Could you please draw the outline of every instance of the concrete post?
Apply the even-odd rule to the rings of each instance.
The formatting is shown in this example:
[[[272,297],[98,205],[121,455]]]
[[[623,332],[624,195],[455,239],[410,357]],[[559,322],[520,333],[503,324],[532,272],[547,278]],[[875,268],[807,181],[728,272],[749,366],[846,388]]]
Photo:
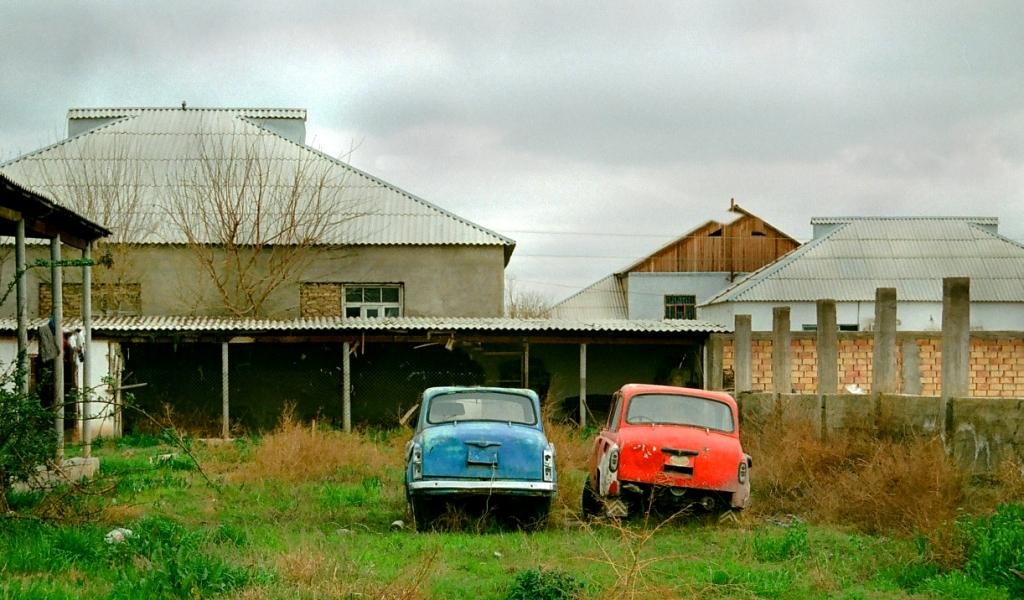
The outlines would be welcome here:
[[[586,420],[587,404],[586,400],[587,386],[587,343],[580,343],[580,353],[579,364],[580,370],[579,375],[580,379],[579,384],[579,424],[581,429],[585,429],[586,425]]]
[[[92,298],[91,294],[92,276],[91,261],[92,242],[88,242],[82,250],[82,257],[86,262],[82,267],[82,303],[81,310],[83,325],[83,351],[82,384],[79,415],[80,421],[81,439],[83,443],[83,458],[91,458],[91,447],[90,416],[92,384],[92,367],[91,363],[92,353]]]
[[[63,327],[62,269],[60,265],[61,257],[61,242],[59,234],[50,240],[52,317],[54,328],[54,337],[57,348],[53,371],[54,399],[55,416],[54,423],[57,438],[56,451],[56,460],[61,460],[64,455],[64,422],[65,418]]]
[[[964,397],[969,393],[970,317],[970,278],[953,277],[943,279],[942,343],[941,352],[941,396],[947,402],[949,398]]]
[[[342,392],[343,414],[343,428],[346,433],[351,432],[352,423],[351,422],[351,365],[350,354],[351,350],[350,342],[344,341],[342,348],[343,357],[342,360]]]
[[[230,437],[229,425],[230,421],[230,416],[229,401],[230,397],[229,386],[229,346],[228,342],[222,342],[222,433],[222,438],[226,440]]]
[[[752,372],[751,368],[752,354],[752,328],[751,315],[740,314],[734,316],[734,376],[736,393],[752,390]]]
[[[777,393],[790,393],[792,389],[791,383],[790,346],[790,307],[773,307],[773,324],[772,341],[773,391]]]
[[[896,343],[897,299],[895,288],[877,288],[875,300],[875,326],[872,359],[872,384],[871,389],[873,393],[895,393],[897,389],[896,364]]]
[[[25,240],[25,220],[22,218],[17,221],[15,254],[16,294],[18,365],[18,373],[21,378],[20,385],[22,394],[27,394],[29,390],[28,371],[28,326],[26,257]]]
[[[723,377],[723,340],[718,334],[713,334],[709,336],[707,346],[707,372],[706,376],[707,384],[707,389],[714,390],[722,390],[724,386]]]
[[[817,390],[819,394],[835,394],[838,390],[838,349],[836,304],[835,300],[827,299],[817,300],[816,307],[817,318],[816,335],[817,379]]]
[[[915,340],[909,338],[902,341],[902,394],[919,395],[922,393],[922,385],[920,373],[920,363],[919,348]]]

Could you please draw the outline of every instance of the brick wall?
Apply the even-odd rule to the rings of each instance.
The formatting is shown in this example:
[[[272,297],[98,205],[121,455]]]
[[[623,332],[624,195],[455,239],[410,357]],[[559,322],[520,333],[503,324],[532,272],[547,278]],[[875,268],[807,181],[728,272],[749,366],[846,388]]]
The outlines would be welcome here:
[[[970,354],[970,395],[976,397],[1024,397],[1024,334],[987,334],[983,336],[972,336]],[[869,334],[840,332],[838,342],[840,390],[851,384],[855,384],[869,392],[872,382],[872,355],[873,339]],[[817,393],[817,356],[814,337],[794,334],[791,340],[791,384],[796,393]],[[919,368],[923,395],[939,395],[941,386],[941,338],[939,334],[924,333],[914,336],[919,352]],[[756,391],[770,391],[772,386],[771,338],[769,334],[755,333],[752,342],[752,388]],[[726,335],[723,341],[723,366],[727,381],[733,381],[734,352],[732,335]],[[902,345],[897,348],[897,383],[902,386]]]
[[[318,317],[341,316],[342,304],[342,294],[343,286],[339,283],[302,283],[300,289],[300,316],[305,317]]]

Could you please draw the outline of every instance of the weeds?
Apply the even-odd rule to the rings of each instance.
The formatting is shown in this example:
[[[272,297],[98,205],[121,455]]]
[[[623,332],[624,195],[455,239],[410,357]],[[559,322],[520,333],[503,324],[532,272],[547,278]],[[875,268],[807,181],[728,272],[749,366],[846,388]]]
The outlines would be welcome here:
[[[752,540],[753,552],[756,559],[762,562],[780,562],[806,554],[809,549],[807,530],[806,524],[799,522],[795,522],[790,525],[779,535],[770,534],[763,530],[755,532]]]
[[[564,571],[550,569],[534,568],[518,572],[506,595],[506,600],[569,600],[581,597],[585,589],[584,583],[571,574]]]

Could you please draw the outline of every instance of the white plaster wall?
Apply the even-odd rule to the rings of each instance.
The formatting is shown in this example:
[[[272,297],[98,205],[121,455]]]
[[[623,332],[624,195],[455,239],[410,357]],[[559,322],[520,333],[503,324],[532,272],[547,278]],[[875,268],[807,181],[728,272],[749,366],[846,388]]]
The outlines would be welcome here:
[[[733,328],[735,314],[751,314],[753,331],[770,331],[772,327],[772,309],[776,306],[790,306],[791,331],[802,331],[805,324],[817,324],[816,304],[809,302],[788,303],[726,303],[698,308],[698,318]],[[976,302],[971,304],[971,329],[978,331],[1024,331],[1024,303],[1000,303]],[[897,302],[898,331],[939,331],[941,327],[942,302]],[[860,331],[872,331],[874,324],[874,302],[838,302],[837,307],[837,323],[842,324],[858,324]]]
[[[697,304],[705,302],[730,284],[730,274],[726,272],[718,273],[674,273],[629,273],[628,278],[628,318],[633,319],[652,319],[659,320],[664,318],[664,295],[679,294],[695,295]]]

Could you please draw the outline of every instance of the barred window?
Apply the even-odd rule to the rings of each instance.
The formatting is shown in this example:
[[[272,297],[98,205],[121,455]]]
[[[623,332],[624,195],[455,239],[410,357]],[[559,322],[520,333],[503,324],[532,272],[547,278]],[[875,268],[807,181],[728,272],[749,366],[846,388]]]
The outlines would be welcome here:
[[[665,319],[696,319],[696,299],[695,295],[665,295],[664,300],[664,305],[665,309],[664,316]]]

